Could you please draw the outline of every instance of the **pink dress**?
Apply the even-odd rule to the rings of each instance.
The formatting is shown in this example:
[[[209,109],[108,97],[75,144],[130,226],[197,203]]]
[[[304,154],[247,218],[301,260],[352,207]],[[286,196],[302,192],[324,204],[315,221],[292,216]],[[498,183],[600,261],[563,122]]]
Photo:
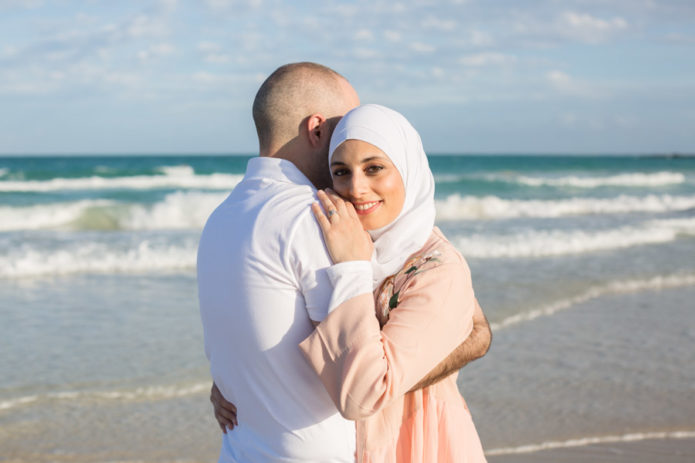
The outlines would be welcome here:
[[[357,435],[356,461],[381,463],[486,462],[483,450],[469,410],[456,385],[457,372],[434,385],[412,392],[407,392],[464,341],[471,331],[475,301],[469,269],[464,259],[444,237],[436,227],[425,246],[411,257],[401,271],[386,280],[374,294],[365,293],[348,300],[336,308],[300,346],[306,357],[321,379],[339,410],[345,417],[356,421]]]

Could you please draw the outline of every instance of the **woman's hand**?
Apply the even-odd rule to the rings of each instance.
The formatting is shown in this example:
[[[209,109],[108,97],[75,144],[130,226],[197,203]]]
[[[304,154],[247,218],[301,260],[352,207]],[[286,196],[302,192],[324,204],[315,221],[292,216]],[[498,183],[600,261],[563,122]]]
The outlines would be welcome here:
[[[339,263],[348,261],[363,260],[370,261],[373,250],[373,244],[370,236],[364,229],[351,202],[345,201],[331,190],[318,190],[318,196],[323,209],[316,202],[312,206],[312,210],[321,227],[326,245],[334,263]]]
[[[213,383],[211,390],[210,400],[214,409],[214,415],[223,433],[227,434],[227,429],[233,430],[235,426],[238,426],[237,414],[237,410],[235,405],[224,398],[214,382]]]

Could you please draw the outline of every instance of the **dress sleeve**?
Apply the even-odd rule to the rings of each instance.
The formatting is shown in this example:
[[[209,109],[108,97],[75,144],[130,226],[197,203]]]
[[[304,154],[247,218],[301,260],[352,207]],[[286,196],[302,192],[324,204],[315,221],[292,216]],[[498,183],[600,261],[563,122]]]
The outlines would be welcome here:
[[[468,337],[473,327],[474,296],[469,269],[463,260],[453,263],[444,263],[415,275],[400,293],[397,307],[391,311],[389,320],[381,331],[376,317],[373,295],[364,293],[347,300],[330,313],[311,335],[300,344],[300,348],[321,379],[341,414],[348,419],[359,420],[370,416],[402,396]]]
[[[306,213],[302,215],[290,242],[289,256],[290,260],[289,267],[293,270],[300,291],[304,299],[306,309],[310,319],[316,322],[321,322],[331,312],[338,307],[345,301],[362,292],[372,293],[372,269],[370,261],[353,261],[332,265],[321,231],[318,224],[308,208]]]

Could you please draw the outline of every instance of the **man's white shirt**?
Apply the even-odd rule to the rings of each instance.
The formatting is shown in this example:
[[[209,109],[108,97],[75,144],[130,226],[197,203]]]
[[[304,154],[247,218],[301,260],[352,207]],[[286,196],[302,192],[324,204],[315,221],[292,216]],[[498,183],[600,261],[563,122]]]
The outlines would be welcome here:
[[[205,350],[213,379],[225,397],[237,405],[239,426],[223,436],[220,462],[354,462],[355,424],[341,417],[316,374],[304,359],[297,345],[313,331],[311,320],[320,321],[339,303],[371,287],[371,267],[367,261],[343,263],[332,267],[317,223],[309,207],[316,199],[316,190],[308,179],[289,161],[273,158],[258,157],[250,160],[243,180],[209,218],[201,237],[198,253],[198,280],[200,309],[205,339]]]

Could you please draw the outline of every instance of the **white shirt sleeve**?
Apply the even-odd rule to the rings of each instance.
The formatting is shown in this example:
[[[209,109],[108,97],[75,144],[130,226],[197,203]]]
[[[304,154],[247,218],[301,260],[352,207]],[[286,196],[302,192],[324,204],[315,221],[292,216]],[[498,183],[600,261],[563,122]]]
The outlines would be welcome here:
[[[367,261],[354,261],[333,265],[323,239],[320,228],[309,208],[306,213],[301,216],[290,242],[290,260],[298,282],[300,290],[304,298],[309,318],[314,321],[320,322],[336,307],[347,300],[359,294],[372,291],[372,272],[371,263]]]
[[[328,313],[332,312],[334,309],[344,302],[358,295],[372,292],[372,266],[370,261],[364,261],[351,261],[335,264],[327,269],[328,276],[332,284],[333,290],[328,309]]]

